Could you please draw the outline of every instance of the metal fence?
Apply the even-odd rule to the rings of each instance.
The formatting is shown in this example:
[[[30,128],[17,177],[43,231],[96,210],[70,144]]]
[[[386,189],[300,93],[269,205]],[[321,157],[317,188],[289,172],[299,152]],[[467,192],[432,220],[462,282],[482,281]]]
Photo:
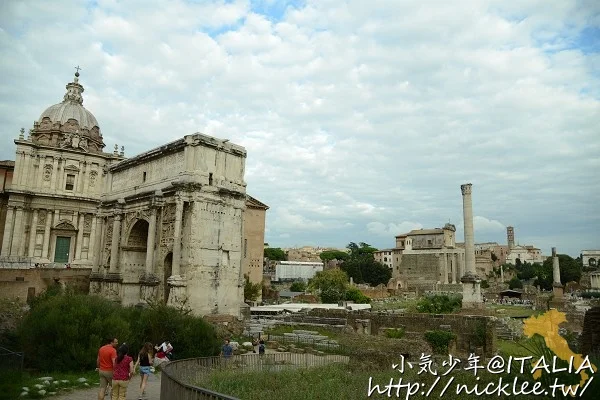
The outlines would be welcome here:
[[[15,352],[9,349],[0,346],[0,370],[15,370],[20,372],[23,371],[24,357],[24,352]]]
[[[235,370],[241,372],[264,371],[279,371],[291,369],[297,369],[328,365],[334,363],[340,363],[347,364],[349,359],[347,356],[335,355],[322,355],[291,353],[270,353],[262,355],[256,354],[235,355],[228,358],[218,357],[212,357],[189,359],[170,362],[163,367],[161,381],[161,398],[168,399],[196,400],[203,399],[228,400],[240,400],[234,397],[215,392],[196,386],[200,382],[210,374],[217,371]]]

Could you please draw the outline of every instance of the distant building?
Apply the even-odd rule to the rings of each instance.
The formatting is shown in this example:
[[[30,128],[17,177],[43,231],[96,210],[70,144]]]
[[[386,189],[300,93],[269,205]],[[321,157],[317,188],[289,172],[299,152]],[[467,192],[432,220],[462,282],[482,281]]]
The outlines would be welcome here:
[[[582,250],[581,253],[582,262],[583,266],[590,267],[595,267],[599,266],[600,260],[600,250]]]
[[[266,212],[269,207],[248,194],[246,197],[246,209],[243,214],[244,236],[242,262],[242,273],[248,276],[251,283],[261,283],[263,274],[264,243]]]
[[[506,256],[506,263],[515,264],[517,257],[521,262],[536,263],[542,263],[548,257],[543,256],[540,249],[530,245],[525,245],[525,246],[517,244],[516,246],[514,243],[515,238],[514,227],[507,227],[507,235],[508,253]]]
[[[347,249],[328,248],[324,247],[303,246],[298,248],[287,248],[283,249],[286,254],[288,261],[317,262],[321,262],[320,254],[325,251],[342,251],[347,252]]]
[[[301,280],[306,281],[314,277],[317,272],[323,271],[323,262],[311,262],[289,261],[279,261],[275,263],[274,270],[268,272],[272,276],[271,281],[278,282],[294,281]]]

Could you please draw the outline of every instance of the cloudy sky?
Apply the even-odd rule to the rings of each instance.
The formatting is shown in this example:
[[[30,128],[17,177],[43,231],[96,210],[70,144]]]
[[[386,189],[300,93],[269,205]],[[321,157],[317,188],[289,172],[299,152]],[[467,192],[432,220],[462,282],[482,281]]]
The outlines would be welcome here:
[[[363,241],[381,248],[394,246],[394,236],[412,229],[440,227],[449,221],[457,226],[457,239],[463,241],[461,183],[472,182],[476,242],[493,241],[506,244],[506,225],[514,226],[517,243],[535,245],[548,255],[552,246],[576,257],[582,249],[600,249],[600,3],[596,0],[506,0],[416,1],[399,0],[213,1],[53,1],[0,1],[0,159],[14,159],[14,141],[21,127],[29,128],[47,106],[61,101],[76,64],[82,67],[80,82],[85,86],[84,104],[98,119],[108,151],[118,142],[130,156],[197,131],[242,144],[248,151],[246,180],[249,194],[269,205],[266,241],[277,247],[312,245],[344,247],[349,241]]]

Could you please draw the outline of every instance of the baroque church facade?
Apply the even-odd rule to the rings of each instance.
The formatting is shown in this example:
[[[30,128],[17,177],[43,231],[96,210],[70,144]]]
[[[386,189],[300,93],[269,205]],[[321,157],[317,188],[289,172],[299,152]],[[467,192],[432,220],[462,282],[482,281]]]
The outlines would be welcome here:
[[[228,141],[196,133],[130,158],[125,158],[123,148],[104,153],[105,146],[98,122],[92,113],[83,107],[83,89],[77,72],[73,81],[67,84],[63,101],[46,108],[26,137],[23,128],[16,143],[16,157],[11,181],[0,200],[1,260],[28,260],[45,267],[90,268],[90,291],[126,305],[132,305],[154,300],[189,308],[197,315],[218,314],[239,315],[243,302],[244,273],[250,263],[244,260],[248,253],[244,224],[244,214],[248,203],[262,215],[262,229],[250,243],[260,241],[261,253],[264,236],[264,213],[268,207],[247,195],[244,178],[246,149]]]

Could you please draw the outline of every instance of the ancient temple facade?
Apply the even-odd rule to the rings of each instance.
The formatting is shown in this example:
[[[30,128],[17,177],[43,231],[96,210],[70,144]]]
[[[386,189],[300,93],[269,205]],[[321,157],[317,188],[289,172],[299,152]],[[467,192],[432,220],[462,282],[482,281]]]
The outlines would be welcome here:
[[[244,214],[248,200],[244,179],[246,150],[228,141],[196,133],[130,158],[125,158],[123,150],[105,153],[102,135],[96,118],[83,107],[83,89],[77,73],[73,82],[69,83],[63,101],[46,109],[25,138],[23,130],[16,142],[16,158],[10,186],[4,192],[6,209],[0,224],[3,233],[1,260],[29,260],[45,267],[90,268],[90,293],[102,295],[126,305],[133,305],[153,300],[191,309],[196,315],[217,314],[239,315],[243,302],[243,259],[246,251],[244,237]]]

